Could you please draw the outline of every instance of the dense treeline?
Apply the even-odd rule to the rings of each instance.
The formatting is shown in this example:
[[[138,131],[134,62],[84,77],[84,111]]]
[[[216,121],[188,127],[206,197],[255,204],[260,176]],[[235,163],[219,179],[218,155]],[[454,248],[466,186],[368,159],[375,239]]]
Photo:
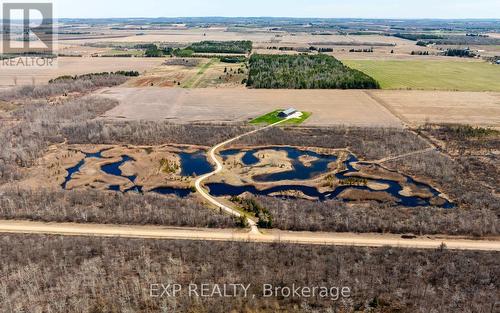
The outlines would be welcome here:
[[[146,45],[145,56],[146,57],[163,57],[168,55],[172,55],[173,51],[173,49],[169,47],[167,47],[159,48],[157,45],[153,44],[151,45]]]
[[[67,139],[69,143],[80,144],[122,144],[145,145],[180,144],[187,144],[208,146],[212,146],[223,141],[253,129],[253,127],[249,127],[238,125],[215,125],[193,124],[189,125],[177,124],[171,124],[167,122],[144,121],[122,122],[87,121],[80,123],[74,123],[66,126],[61,130],[61,134]]]
[[[272,128],[259,133],[258,135],[245,137],[239,142],[251,145],[285,145],[339,149],[348,148],[360,158],[366,160],[375,160],[428,148],[428,144],[423,140],[411,132],[405,130],[394,128],[368,128],[346,127],[339,126],[339,127],[305,128],[288,127]]]
[[[81,80],[91,80],[98,78],[102,78],[109,79],[115,76],[136,77],[141,74],[137,71],[118,71],[114,72],[109,72],[91,73],[80,75],[73,75],[75,76],[68,75],[60,76],[54,79],[49,80],[49,84],[60,83],[67,81],[74,80],[72,81]]]
[[[500,150],[500,131],[495,129],[486,128],[467,125],[426,125],[419,130],[422,131],[440,139],[441,141],[445,142],[448,149],[458,150],[459,149],[461,153],[466,153],[475,150],[487,149],[492,151],[495,150]]]
[[[349,52],[354,53],[372,53],[374,52],[373,48],[368,48],[366,49],[350,49]]]
[[[339,149],[348,148],[359,157],[366,160],[375,160],[428,148],[427,143],[414,134],[405,130],[388,128],[325,127],[321,128],[302,128],[291,127],[287,128],[272,128],[264,131],[257,135],[244,137],[237,143],[257,146],[266,145],[285,145]],[[186,125],[152,121],[116,122],[94,121],[88,121],[64,126],[62,133],[69,143],[80,144],[123,144],[146,145],[159,145],[167,143],[211,146],[228,139],[255,129],[251,126],[228,124],[215,125],[197,124]]]
[[[498,181],[498,169],[493,165],[487,166],[485,163],[474,165],[477,160],[473,158],[462,157],[455,160],[436,152],[427,153],[410,156],[404,159],[392,161],[385,164],[391,167],[399,169],[411,175],[430,179],[455,201],[458,207],[471,210],[489,210],[500,216],[500,202],[497,196],[494,195],[491,189],[496,187],[486,185],[490,181]],[[499,220],[495,217],[494,221],[497,229]],[[483,223],[488,224],[484,220]]]
[[[100,75],[82,76],[82,78],[67,77],[54,80],[49,85],[27,85],[10,89],[5,91],[0,92],[0,100],[7,101],[18,100],[30,100],[62,95],[73,92],[78,92],[82,93],[91,91],[99,88],[116,86],[124,83],[128,78],[127,76],[113,73],[108,75]]]
[[[413,41],[423,40],[436,39],[441,39],[445,38],[439,35],[428,34],[410,33],[397,33],[392,35],[392,36],[396,37]]]
[[[247,86],[256,88],[279,89],[369,89],[379,88],[378,82],[369,76],[357,70],[352,69],[346,66],[332,56],[324,55],[254,55],[250,59],[250,68]]]
[[[253,44],[252,41],[202,41],[195,43],[191,44],[187,49],[194,51],[196,53],[217,53],[240,54],[246,54],[251,52]]]
[[[428,51],[413,51],[412,50],[411,55],[415,55],[426,56],[430,55],[430,52]]]
[[[64,222],[110,224],[139,225],[154,225],[184,227],[222,228],[234,228],[238,225],[232,217],[212,210],[207,207],[197,198],[188,198],[168,197],[152,194],[139,195],[133,194],[126,194],[93,190],[78,190],[70,191],[41,189],[33,190],[7,188],[0,191],[0,219],[32,220],[50,222]]]
[[[450,35],[443,38],[433,39],[423,39],[418,40],[427,44],[446,45],[452,45],[456,46],[461,45],[461,46],[478,45],[500,45],[500,39],[498,38],[477,36],[454,35]]]
[[[42,155],[50,144],[63,142],[64,138],[61,135],[61,130],[65,126],[95,118],[117,105],[117,101],[100,97],[87,96],[82,98],[67,101],[62,104],[56,105],[51,105],[45,102],[37,102],[24,105],[19,109],[11,114],[20,120],[13,125],[0,125],[0,144],[2,148],[0,151],[0,183],[18,178],[20,174],[20,167],[28,167],[34,165],[35,161]]]
[[[482,208],[475,210],[456,208],[451,210],[432,207],[406,208],[382,204],[374,202],[368,205],[342,202],[333,200],[324,202],[320,202],[296,199],[282,199],[271,197],[256,197],[255,201],[262,207],[267,209],[272,217],[273,227],[281,230],[302,231],[373,233],[417,234],[419,235],[438,234],[475,236],[500,235],[499,218],[493,210]]]
[[[476,56],[476,54],[472,51],[468,49],[447,49],[444,53],[445,56],[454,57],[467,57],[471,58]]]
[[[480,186],[493,190],[496,194],[500,193],[500,162],[498,157],[500,149],[500,132],[496,130],[464,125],[443,125],[439,126],[427,126],[420,130],[426,135],[438,139],[437,144],[451,156],[456,163],[462,165],[464,174],[469,176],[469,181],[481,182]],[[473,190],[479,188],[476,186]]]
[[[0,100],[15,102],[17,109],[10,113],[11,117],[15,118],[17,122],[11,123],[5,122],[0,123],[0,166],[0,183],[21,178],[21,168],[32,166],[37,158],[41,156],[50,144],[59,143],[64,140],[61,136],[61,129],[67,125],[92,119],[102,114],[117,105],[117,101],[100,97],[85,96],[74,98],[64,98],[58,102],[52,102],[51,98],[65,95],[69,92],[79,92],[83,94],[101,87],[114,85],[123,83],[127,78],[122,75],[109,76],[97,75],[74,80],[60,80],[51,84],[39,86],[25,86],[4,91],[0,93]]]
[[[499,290],[498,252],[451,251],[440,249],[427,251],[391,248],[370,249],[363,248],[217,242],[163,241],[136,239],[3,235],[0,239],[0,251],[2,258],[0,265],[0,311],[7,313],[20,312],[98,313],[111,312],[140,312],[144,313],[171,312],[311,312],[369,312],[374,313],[397,312],[461,312],[465,313],[492,312]],[[336,301],[317,297],[309,298],[262,297],[263,284],[285,287],[300,286],[350,287],[352,296]],[[232,298],[222,297],[190,298],[185,291],[189,284],[250,284],[247,298],[239,296]],[[180,283],[185,290],[176,297],[150,297],[151,284],[163,284]]]

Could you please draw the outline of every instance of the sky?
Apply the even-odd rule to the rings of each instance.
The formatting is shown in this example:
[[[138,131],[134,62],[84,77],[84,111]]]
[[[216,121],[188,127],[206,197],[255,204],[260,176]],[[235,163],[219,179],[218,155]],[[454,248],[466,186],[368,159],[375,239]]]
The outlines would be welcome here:
[[[202,16],[253,17],[273,16],[280,17],[311,17],[334,18],[439,18],[454,19],[477,18],[495,18],[500,19],[500,0],[245,0],[145,0],[53,0],[56,4],[56,15],[61,18],[100,18],[123,17],[197,17]]]

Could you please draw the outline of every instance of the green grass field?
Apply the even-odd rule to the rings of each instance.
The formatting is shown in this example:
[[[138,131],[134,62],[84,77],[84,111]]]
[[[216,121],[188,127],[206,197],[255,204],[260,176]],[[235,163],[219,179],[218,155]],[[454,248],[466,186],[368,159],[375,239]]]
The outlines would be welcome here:
[[[250,124],[257,125],[268,125],[276,123],[284,119],[279,117],[279,113],[283,111],[283,109],[279,109],[262,116],[259,117],[251,121],[250,120]],[[313,113],[307,112],[302,112],[303,114],[301,118],[298,118],[290,119],[282,124],[293,125],[299,125],[301,124],[309,118],[312,114]]]
[[[118,55],[116,56],[123,55],[132,55],[137,57],[144,56],[144,51],[140,50],[132,50],[134,49],[128,50],[120,50],[114,49],[104,54],[113,55]]]
[[[181,86],[184,88],[194,88],[199,84],[202,77],[209,68],[216,63],[220,61],[219,60],[215,58],[210,59],[207,63],[203,63],[199,65],[198,66],[199,70],[196,75],[193,76]]]
[[[491,64],[486,62],[467,62],[460,60],[449,60],[444,61],[438,60],[399,61],[373,60],[342,60],[346,65],[364,72],[377,80],[383,89],[406,89],[429,90],[484,91],[500,91],[500,66]]]

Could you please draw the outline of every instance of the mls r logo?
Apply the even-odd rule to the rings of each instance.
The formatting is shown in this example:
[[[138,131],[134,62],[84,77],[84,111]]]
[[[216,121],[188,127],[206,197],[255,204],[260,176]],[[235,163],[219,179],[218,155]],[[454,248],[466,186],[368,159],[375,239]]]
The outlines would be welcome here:
[[[54,33],[53,16],[53,3],[3,3],[2,7],[3,33],[2,47],[4,54],[12,54],[16,55],[33,53],[44,54],[52,54],[53,50]],[[32,15],[37,12],[42,17],[35,20]],[[32,43],[37,41],[38,40],[43,44],[32,47]],[[17,45],[13,46],[13,43],[22,41],[22,48]],[[34,34],[37,38],[33,40],[32,34]]]

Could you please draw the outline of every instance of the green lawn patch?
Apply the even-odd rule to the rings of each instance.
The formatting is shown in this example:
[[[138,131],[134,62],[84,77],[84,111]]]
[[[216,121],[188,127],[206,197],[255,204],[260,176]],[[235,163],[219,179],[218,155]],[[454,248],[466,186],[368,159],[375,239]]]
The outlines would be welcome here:
[[[250,124],[257,125],[270,125],[278,122],[283,120],[283,118],[279,117],[279,113],[283,111],[283,109],[279,109],[264,115],[256,118],[251,121],[250,120]],[[294,125],[299,125],[306,121],[312,114],[313,113],[307,112],[301,112],[303,113],[302,117],[298,118],[290,119],[289,120],[284,122],[283,124]]]

